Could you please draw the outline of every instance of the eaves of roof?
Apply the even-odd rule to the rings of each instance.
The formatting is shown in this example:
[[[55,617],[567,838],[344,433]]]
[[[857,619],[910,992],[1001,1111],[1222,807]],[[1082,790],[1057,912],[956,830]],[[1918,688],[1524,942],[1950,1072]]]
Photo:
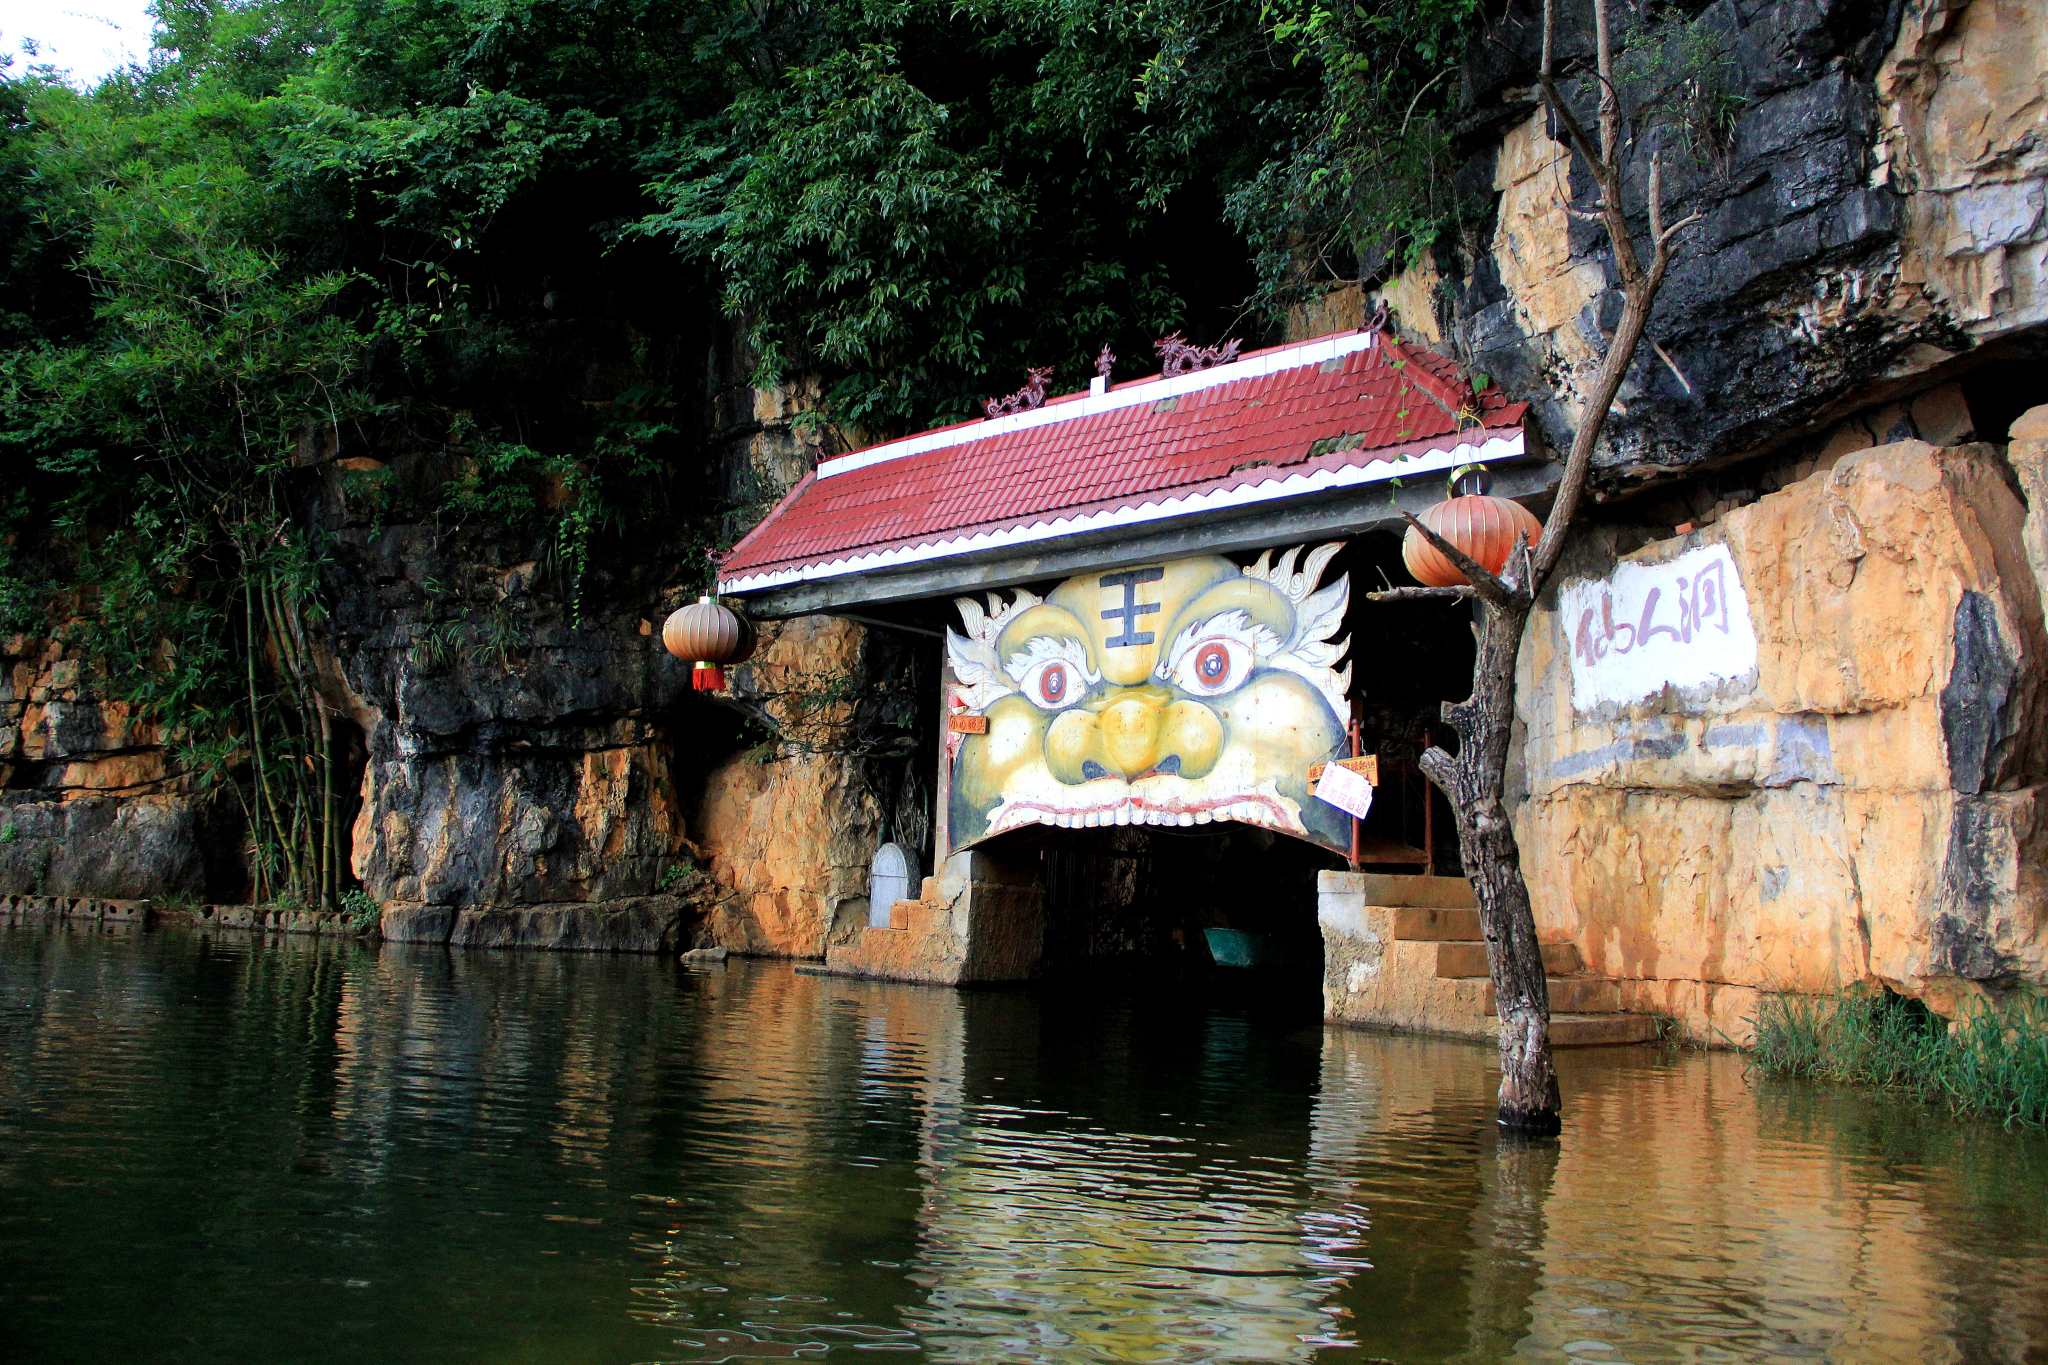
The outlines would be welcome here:
[[[1146,379],[1053,400],[1030,412],[931,431],[822,462],[721,560],[720,591],[742,595],[788,583],[1159,521],[1232,510],[1522,454],[1524,405],[1506,403],[1496,391],[1475,395],[1451,361],[1366,331],[1258,352],[1195,374]]]

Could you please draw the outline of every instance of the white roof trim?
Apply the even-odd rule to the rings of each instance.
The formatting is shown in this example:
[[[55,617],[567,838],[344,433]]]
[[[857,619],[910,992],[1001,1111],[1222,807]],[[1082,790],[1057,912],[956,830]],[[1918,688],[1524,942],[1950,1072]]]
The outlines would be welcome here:
[[[1379,461],[1316,471],[1029,524],[996,529],[954,538],[889,548],[829,561],[720,580],[719,593],[740,593],[947,558],[975,551],[1049,540],[1089,531],[1161,520],[1199,512],[1247,506],[1453,468],[1459,465],[1508,459],[1524,454],[1524,437],[1520,430],[1476,445],[1466,442],[1446,450],[1433,450],[1395,462]]]
[[[897,459],[1114,410],[1143,405],[1245,379],[1320,364],[1375,346],[1375,334],[1363,332],[1337,335],[1162,380],[1086,395],[1050,406],[914,436],[823,461],[814,470],[819,480]]]

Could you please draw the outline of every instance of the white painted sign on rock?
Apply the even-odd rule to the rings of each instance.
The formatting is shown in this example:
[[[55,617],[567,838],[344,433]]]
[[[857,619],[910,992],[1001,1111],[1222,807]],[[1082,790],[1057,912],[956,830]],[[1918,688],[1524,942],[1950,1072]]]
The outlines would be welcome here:
[[[1606,579],[1572,583],[1560,593],[1561,624],[1568,638],[1574,709],[1624,704],[1653,696],[1669,687],[1688,689],[1707,687],[1753,675],[1757,664],[1757,641],[1738,569],[1725,545],[1710,545],[1657,564],[1622,564]]]

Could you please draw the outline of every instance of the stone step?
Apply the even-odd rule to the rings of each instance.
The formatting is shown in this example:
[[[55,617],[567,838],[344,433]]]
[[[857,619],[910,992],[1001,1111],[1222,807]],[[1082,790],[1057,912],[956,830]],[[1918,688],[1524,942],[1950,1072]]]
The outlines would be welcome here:
[[[1417,906],[1395,907],[1393,936],[1396,940],[1434,942],[1483,942],[1476,909],[1436,908]]]
[[[1586,1014],[1616,1013],[1622,1009],[1619,982],[1611,978],[1581,976],[1553,977],[1547,980],[1549,1004],[1553,1013]],[[1490,1016],[1495,1010],[1495,993],[1491,980],[1485,982],[1480,995],[1479,1012]]]
[[[1484,942],[1438,942],[1436,976],[1442,978],[1484,977],[1489,974]],[[1580,961],[1575,944],[1570,943],[1541,944],[1541,954],[1547,976],[1571,976],[1580,970]]]
[[[1658,1034],[1658,1021],[1651,1015],[1611,1013],[1588,1014],[1552,1014],[1549,1035],[1553,1048],[1564,1048],[1629,1045],[1654,1041]]]
[[[1472,909],[1476,904],[1469,881],[1461,877],[1439,877],[1393,874],[1357,874],[1365,904],[1392,907],[1423,907],[1445,909]]]

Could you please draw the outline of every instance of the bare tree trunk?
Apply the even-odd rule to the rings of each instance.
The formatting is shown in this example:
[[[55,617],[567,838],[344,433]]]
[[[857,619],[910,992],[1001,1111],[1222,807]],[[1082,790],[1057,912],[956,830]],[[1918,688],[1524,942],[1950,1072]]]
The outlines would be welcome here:
[[[1584,491],[1601,430],[1647,325],[1654,300],[1672,261],[1671,242],[1698,214],[1666,226],[1662,214],[1661,164],[1653,154],[1648,168],[1647,209],[1653,258],[1645,268],[1631,238],[1624,202],[1625,145],[1617,90],[1607,0],[1594,0],[1599,95],[1597,144],[1559,92],[1553,79],[1553,0],[1545,0],[1540,86],[1547,105],[1591,174],[1600,196],[1593,209],[1570,211],[1601,218],[1608,232],[1624,302],[1621,318],[1593,381],[1539,543],[1520,545],[1495,575],[1408,515],[1409,524],[1464,572],[1470,587],[1403,589],[1368,595],[1368,600],[1405,600],[1421,597],[1476,598],[1480,617],[1472,697],[1443,707],[1443,717],[1460,738],[1456,755],[1432,746],[1421,758],[1422,771],[1448,796],[1455,812],[1463,863],[1473,887],[1496,998],[1501,1068],[1498,1115],[1503,1128],[1531,1135],[1557,1134],[1561,1129],[1560,1096],[1550,1051],[1547,983],[1530,898],[1505,800],[1505,774],[1513,720],[1519,647],[1538,595],[1562,552],[1564,536]]]
[[[1549,1009],[1546,980],[1529,893],[1522,873],[1519,849],[1504,799],[1505,775],[1512,725],[1516,661],[1531,602],[1524,598],[1500,608],[1483,606],[1471,698],[1443,707],[1443,717],[1460,738],[1456,756],[1433,746],[1421,758],[1422,771],[1448,795],[1454,811],[1463,864],[1472,883],[1495,994],[1502,1074],[1497,1115],[1504,1128],[1543,1136],[1560,1132],[1560,1095],[1548,1045]]]

